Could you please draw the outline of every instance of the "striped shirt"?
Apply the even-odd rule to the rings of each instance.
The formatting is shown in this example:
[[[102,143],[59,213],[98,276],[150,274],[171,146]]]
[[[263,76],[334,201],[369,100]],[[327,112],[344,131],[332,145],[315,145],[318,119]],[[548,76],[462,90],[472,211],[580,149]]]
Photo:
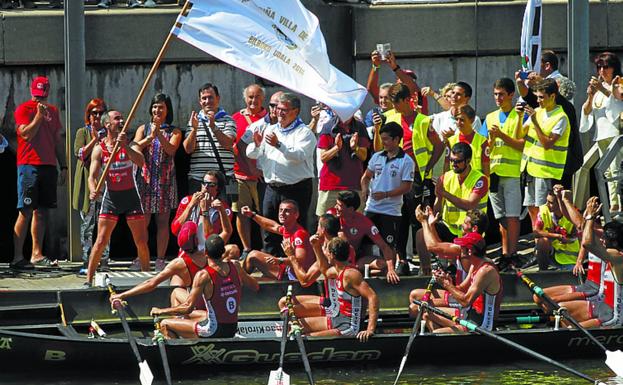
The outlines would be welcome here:
[[[189,177],[196,180],[202,180],[206,172],[210,170],[221,171],[218,161],[214,153],[214,149],[206,130],[210,130],[207,119],[202,119],[203,114],[200,112],[199,126],[197,131],[195,151],[191,155]],[[215,124],[217,129],[223,132],[227,137],[236,138],[236,125],[234,120],[224,110],[220,109],[215,116]],[[223,148],[216,138],[215,134],[210,131],[210,135],[214,143],[219,155],[225,171],[227,175],[233,176],[234,157],[233,152]],[[189,136],[193,128],[189,125],[185,132],[185,139]]]

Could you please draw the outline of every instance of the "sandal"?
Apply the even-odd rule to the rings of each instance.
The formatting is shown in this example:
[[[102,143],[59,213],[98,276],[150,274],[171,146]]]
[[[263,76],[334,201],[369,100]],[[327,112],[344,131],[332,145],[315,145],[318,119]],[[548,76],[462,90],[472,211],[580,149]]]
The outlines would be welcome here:
[[[43,257],[43,258],[39,260],[32,263],[35,267],[41,267],[45,268],[54,267],[58,267],[58,261],[56,260],[52,261],[47,257]]]
[[[10,269],[17,270],[32,270],[34,269],[34,265],[29,262],[29,261],[25,259],[22,259],[17,262],[9,264]]]

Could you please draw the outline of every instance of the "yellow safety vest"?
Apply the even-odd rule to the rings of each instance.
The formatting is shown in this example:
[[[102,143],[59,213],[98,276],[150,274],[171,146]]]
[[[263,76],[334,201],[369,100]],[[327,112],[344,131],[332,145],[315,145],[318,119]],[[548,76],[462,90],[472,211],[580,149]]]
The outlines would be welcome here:
[[[505,142],[500,138],[496,138],[493,143],[490,153],[490,172],[499,176],[506,177],[519,177],[521,173],[520,168],[521,164],[522,152],[515,149]],[[508,115],[503,125],[500,123],[499,116],[501,110],[497,110],[486,115],[486,121],[487,129],[495,125],[501,128],[500,130],[511,138],[518,139],[520,125],[518,124],[521,118],[513,108]]]
[[[472,150],[471,167],[483,173],[482,154],[482,147],[483,143],[487,142],[487,138],[476,132],[475,132],[470,146]],[[449,147],[446,155],[449,156],[450,151],[455,144],[459,142],[460,131],[458,129],[455,134],[448,139]]]
[[[536,108],[537,120],[544,134],[549,136],[557,122],[564,118],[566,127],[562,136],[556,141],[551,149],[545,149],[538,139],[533,123],[531,123],[527,134],[521,164],[521,171],[527,170],[528,174],[534,177],[549,179],[561,179],[565,166],[570,132],[569,121],[561,106],[556,106],[548,120],[546,110],[542,108]]]
[[[556,262],[562,265],[566,265],[575,264],[579,253],[580,247],[579,241],[576,236],[575,242],[564,244],[558,240],[553,240],[552,243],[555,253],[555,258]],[[539,212],[544,225],[544,230],[550,232],[554,232],[554,223],[552,218],[552,214],[547,205],[546,204],[539,207]],[[565,229],[568,235],[573,235],[574,227],[573,223],[563,216],[558,222],[558,226],[559,226]]]
[[[444,190],[454,196],[464,199],[468,199],[477,182],[485,175],[481,172],[472,168],[466,179],[461,184],[459,181],[459,175],[451,171],[446,172],[443,177],[443,184]],[[462,227],[467,211],[460,209],[445,199],[443,203],[442,212],[442,219],[452,233],[457,236],[461,236],[462,232]],[[487,211],[488,191],[482,198],[478,204],[477,209],[483,212]]]

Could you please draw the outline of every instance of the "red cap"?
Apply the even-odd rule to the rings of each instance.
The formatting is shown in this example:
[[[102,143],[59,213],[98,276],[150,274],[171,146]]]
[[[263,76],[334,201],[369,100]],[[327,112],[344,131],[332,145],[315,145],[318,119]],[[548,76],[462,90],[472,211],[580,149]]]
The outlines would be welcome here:
[[[196,223],[191,221],[186,221],[182,226],[179,232],[177,237],[178,245],[182,250],[188,253],[191,253],[197,250],[198,246],[198,239],[197,237],[198,227]]]
[[[49,93],[50,84],[48,78],[44,76],[38,76],[32,81],[31,86],[31,95],[34,97],[47,97]]]
[[[482,235],[476,232],[469,232],[462,237],[454,239],[453,243],[459,245],[459,246],[468,248],[474,251],[476,255],[480,256],[484,256],[486,248],[486,243]]]

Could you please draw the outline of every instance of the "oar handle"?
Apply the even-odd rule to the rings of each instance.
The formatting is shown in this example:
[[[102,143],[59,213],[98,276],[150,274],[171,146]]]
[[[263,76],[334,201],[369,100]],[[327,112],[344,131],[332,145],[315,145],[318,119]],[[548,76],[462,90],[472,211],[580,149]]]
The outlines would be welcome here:
[[[425,293],[422,298],[422,301],[427,302],[429,300],[432,293],[432,289],[434,284],[435,284],[436,280],[434,276],[431,276],[431,277],[427,285]]]
[[[535,294],[539,297],[546,301],[554,310],[558,310],[560,307],[560,305],[554,301],[546,294],[545,294],[544,290],[528,277],[518,270],[517,269],[516,274],[525,285]]]
[[[597,383],[597,381],[590,377],[578,371],[550,358],[523,346],[513,341],[498,335],[477,325],[470,321],[461,319],[455,316],[451,316],[443,311],[433,306],[426,304],[423,306],[427,306],[427,310],[447,319],[451,320],[456,323],[467,328],[469,330],[494,339],[524,353],[558,367],[566,371],[593,383]],[[415,303],[421,306],[423,302],[414,300]]]

